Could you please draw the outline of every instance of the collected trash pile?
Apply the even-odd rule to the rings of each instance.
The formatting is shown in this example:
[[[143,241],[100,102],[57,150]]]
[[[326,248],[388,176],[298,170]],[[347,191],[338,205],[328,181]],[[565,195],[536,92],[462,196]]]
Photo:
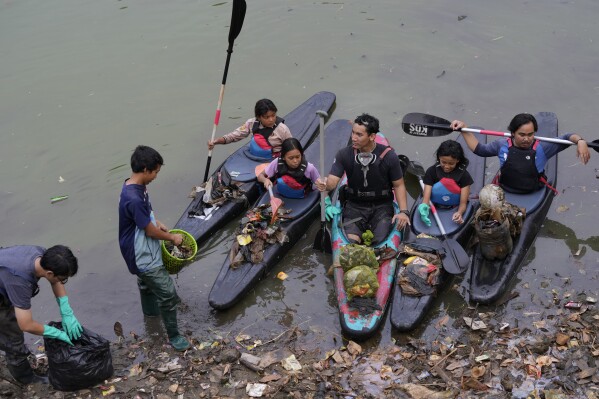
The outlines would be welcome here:
[[[195,198],[199,195],[202,195],[202,201],[198,202],[198,206],[189,211],[189,217],[208,218],[212,212],[223,204],[228,201],[243,202],[247,202],[247,198],[244,191],[240,188],[244,183],[235,181],[227,174],[219,172],[216,180],[212,177],[206,182],[198,186],[194,187],[189,195],[190,198]]]
[[[404,266],[401,270],[399,274],[398,284],[405,295],[414,296],[435,295],[440,281],[440,269],[442,265],[441,258],[437,251],[433,249],[413,243],[406,243],[401,245],[399,252],[406,257],[403,261]],[[418,238],[423,238],[425,235],[419,235]]]
[[[273,216],[270,204],[262,204],[248,211],[245,217],[241,219],[240,224],[236,232],[236,239],[231,248],[230,253],[231,267],[234,268],[245,262],[250,262],[254,264],[260,263],[264,256],[264,250],[270,245],[277,243],[283,244],[288,241],[287,235],[281,228],[280,224],[282,220],[291,219],[288,215],[291,211],[281,207],[277,209],[277,214]]]
[[[482,255],[487,259],[492,260],[496,259],[500,260],[505,258],[513,249],[513,238],[520,234],[525,216],[525,210],[509,203],[505,202],[505,195],[503,191],[499,186],[490,184],[484,187],[480,192],[479,197],[481,206],[477,211],[473,221],[478,242],[479,242]]]
[[[165,242],[165,246],[170,255],[176,258],[181,259],[187,259],[193,256],[195,251],[193,247],[189,246],[184,243],[176,247],[172,242]]]
[[[340,248],[339,262],[344,272],[344,285],[348,300],[350,304],[354,297],[367,298],[374,298],[379,287],[377,275],[379,268],[379,263],[373,249],[364,245],[354,244],[349,244]]]

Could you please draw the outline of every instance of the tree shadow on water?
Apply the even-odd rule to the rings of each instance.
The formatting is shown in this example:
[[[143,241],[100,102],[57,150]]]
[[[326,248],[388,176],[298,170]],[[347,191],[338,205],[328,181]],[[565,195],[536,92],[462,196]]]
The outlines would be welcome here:
[[[583,248],[579,254],[578,252],[581,245],[588,245],[594,252],[599,252],[599,236],[591,236],[586,239],[579,239],[571,228],[561,223],[550,219],[546,219],[539,233],[539,237],[544,237],[563,240],[570,250],[573,255],[579,256],[584,254],[584,250]]]

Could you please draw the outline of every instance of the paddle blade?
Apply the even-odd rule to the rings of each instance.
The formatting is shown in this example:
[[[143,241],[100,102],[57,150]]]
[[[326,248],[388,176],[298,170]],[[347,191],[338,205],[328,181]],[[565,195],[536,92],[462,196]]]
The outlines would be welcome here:
[[[278,211],[281,206],[282,206],[283,202],[281,199],[274,197],[271,196],[270,201],[271,210],[272,210],[271,224],[275,222],[278,216]]]
[[[332,245],[331,234],[327,227],[326,222],[321,223],[321,229],[318,231],[313,244],[313,249],[321,251],[330,254],[332,253]]]
[[[419,162],[415,161],[409,161],[407,169],[408,173],[412,174],[420,178],[424,177],[426,173],[423,166]]]
[[[599,152],[599,139],[597,139],[589,143],[587,142],[588,147],[593,149],[597,152]]]
[[[243,25],[244,19],[246,12],[246,4],[245,0],[233,0],[233,7],[228,40],[231,48],[234,41],[239,34]]]
[[[402,120],[402,128],[406,134],[415,136],[428,137],[434,137],[449,135],[453,130],[450,126],[450,121],[444,119],[436,116],[420,113],[407,113]]]
[[[453,239],[447,239],[442,242],[443,247],[445,250],[445,255],[442,259],[442,263],[443,267],[448,273],[453,274],[459,274],[464,273],[467,269],[470,263],[470,259],[468,255],[461,245],[457,241]]]

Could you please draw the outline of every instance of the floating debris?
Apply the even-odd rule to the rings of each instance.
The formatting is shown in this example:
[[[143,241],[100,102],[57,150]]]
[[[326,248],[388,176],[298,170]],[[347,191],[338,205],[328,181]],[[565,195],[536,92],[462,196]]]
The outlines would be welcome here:
[[[282,271],[277,274],[277,278],[281,280],[284,280],[288,278],[288,275]]]
[[[63,201],[69,198],[69,196],[67,195],[62,195],[64,196],[60,196],[52,197],[51,200],[51,204],[53,204],[57,202]]]

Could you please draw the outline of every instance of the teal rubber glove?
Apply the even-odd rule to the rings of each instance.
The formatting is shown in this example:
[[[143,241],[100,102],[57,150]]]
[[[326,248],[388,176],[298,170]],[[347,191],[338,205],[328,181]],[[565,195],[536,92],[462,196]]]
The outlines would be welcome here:
[[[432,223],[429,217],[430,206],[428,204],[422,203],[418,206],[418,211],[420,215],[422,222],[426,224],[426,226],[430,227]]]
[[[341,209],[339,207],[332,205],[331,198],[328,196],[326,196],[325,201],[325,211],[326,219],[327,221],[331,221],[334,217],[334,216],[339,214],[341,213]]]
[[[63,341],[70,345],[73,345],[73,343],[65,332],[58,329],[54,327],[48,325],[44,325],[44,329],[43,336],[45,337],[62,340]]]
[[[80,338],[83,328],[74,315],[72,310],[68,302],[68,297],[66,296],[56,298],[57,302],[59,305],[62,318],[62,325],[63,329],[68,335],[72,340],[76,340]]]

